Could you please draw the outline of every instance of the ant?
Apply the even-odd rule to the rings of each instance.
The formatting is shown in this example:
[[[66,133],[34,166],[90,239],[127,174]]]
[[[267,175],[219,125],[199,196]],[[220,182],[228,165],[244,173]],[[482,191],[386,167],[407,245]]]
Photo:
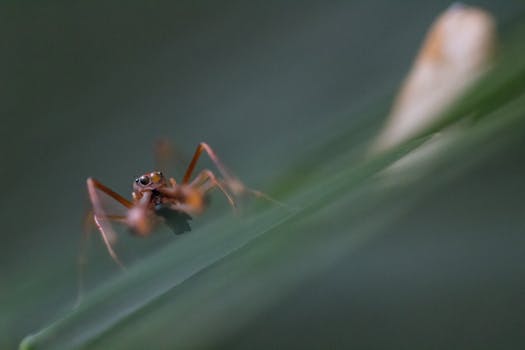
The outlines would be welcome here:
[[[207,193],[214,188],[219,188],[235,211],[236,204],[233,196],[247,192],[279,204],[280,203],[263,193],[246,187],[241,181],[232,175],[221,162],[212,149],[207,143],[201,142],[198,146],[180,184],[173,178],[166,178],[162,172],[155,171],[144,174],[135,179],[133,186],[132,201],[128,200],[97,180],[91,177],[87,179],[87,189],[92,208],[92,218],[112,259],[123,269],[124,266],[113,249],[112,244],[116,237],[111,222],[115,222],[123,224],[129,228],[132,234],[141,237],[149,236],[157,225],[162,222],[168,224],[175,233],[182,233],[190,230],[188,222],[192,215],[197,215],[202,213],[205,207]],[[122,205],[125,209],[125,215],[108,215],[104,209],[99,194],[99,190]],[[203,152],[206,152],[221,174],[221,178],[217,178],[213,172],[207,169],[201,171],[195,178],[191,179],[198,161]]]

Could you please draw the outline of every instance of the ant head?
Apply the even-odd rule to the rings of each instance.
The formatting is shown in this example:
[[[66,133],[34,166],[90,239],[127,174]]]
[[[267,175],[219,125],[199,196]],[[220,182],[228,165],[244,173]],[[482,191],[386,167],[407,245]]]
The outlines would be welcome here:
[[[165,179],[161,171],[155,171],[143,175],[135,179],[134,190],[139,192],[151,190],[154,190],[165,185]]]

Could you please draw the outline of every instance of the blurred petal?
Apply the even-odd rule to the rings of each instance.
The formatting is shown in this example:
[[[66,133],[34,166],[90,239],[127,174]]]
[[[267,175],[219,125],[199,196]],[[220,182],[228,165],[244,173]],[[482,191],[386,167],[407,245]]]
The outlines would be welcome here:
[[[445,110],[456,100],[489,68],[496,41],[495,21],[489,13],[478,8],[455,3],[441,15],[437,19],[431,27],[413,66],[404,83],[388,118],[386,125],[375,142],[373,148],[374,152],[382,151],[402,143],[436,121]]]

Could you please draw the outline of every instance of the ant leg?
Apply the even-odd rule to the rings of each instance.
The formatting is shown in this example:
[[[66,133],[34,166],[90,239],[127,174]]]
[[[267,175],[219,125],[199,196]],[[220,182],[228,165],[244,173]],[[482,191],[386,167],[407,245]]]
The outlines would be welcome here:
[[[77,296],[75,306],[79,306],[83,297],[84,289],[84,273],[86,262],[87,264],[86,251],[88,241],[92,227],[92,223],[93,213],[91,209],[85,216],[83,228],[84,227],[80,244],[79,251],[77,259]]]
[[[220,182],[218,179],[216,183],[223,184],[231,190],[236,196],[245,193],[249,193],[259,198],[262,198],[283,207],[289,208],[289,206],[258,190],[252,189],[245,186],[239,179],[232,175],[219,159],[213,150],[207,143],[202,142],[198,145],[190,164],[187,169],[183,181],[184,184],[188,183],[192,173],[202,152],[205,151],[216,166],[221,174],[223,178]]]
[[[132,208],[133,207],[133,203],[112,190],[97,180],[92,178],[87,178],[88,193],[90,193],[90,199],[92,198],[90,188],[97,189],[103,192],[120,203],[128,209]]]
[[[200,189],[204,194],[216,186],[224,194],[232,208],[234,209],[236,208],[236,204],[233,198],[224,187],[216,178],[214,174],[210,170],[204,169],[206,170],[201,171],[197,177],[189,184],[192,187],[200,188]]]
[[[171,172],[171,170],[176,169],[179,165],[183,164],[187,164],[188,158],[178,151],[178,147],[174,147],[172,143],[166,139],[162,138],[157,140],[154,145],[155,162],[156,170],[159,170],[165,173]]]
[[[123,269],[125,269],[125,267],[123,263],[122,263],[113,249],[109,237],[108,239],[108,234],[106,233],[99,217],[100,216],[94,215],[94,220],[96,225],[98,229],[101,233],[102,238],[110,255],[115,262]]]
[[[190,182],[189,181],[199,159],[203,151],[207,153],[209,157],[218,169],[224,179],[228,181],[240,181],[233,176],[222,163],[217,156],[211,147],[207,143],[201,142],[198,146],[190,163],[183,178],[182,184],[186,184]]]
[[[282,207],[289,208],[287,209],[293,210],[293,208],[288,205],[284,203],[279,201],[265,193],[258,190],[252,189],[253,188],[244,187],[243,190],[248,193],[249,193],[258,198],[262,198],[266,200]]]
[[[97,189],[103,192],[120,203],[128,209],[130,209],[133,205],[132,203],[96,180],[92,178],[87,178],[87,184],[88,192],[91,203],[93,207],[93,217],[94,221],[110,255],[115,262],[123,269],[125,269],[124,265],[119,259],[112,247],[110,237],[115,237],[117,236],[108,220],[110,217],[105,212],[103,208],[99,197],[97,193]]]
[[[85,267],[87,263],[86,250],[90,234],[94,228],[95,224],[94,218],[94,214],[91,209],[86,215],[84,221],[84,228],[80,245],[79,253],[77,263],[77,299],[75,303],[75,307],[80,305],[81,301],[83,297],[84,287],[84,275]],[[113,216],[107,216],[108,219],[114,221],[125,222],[125,216],[111,215]]]

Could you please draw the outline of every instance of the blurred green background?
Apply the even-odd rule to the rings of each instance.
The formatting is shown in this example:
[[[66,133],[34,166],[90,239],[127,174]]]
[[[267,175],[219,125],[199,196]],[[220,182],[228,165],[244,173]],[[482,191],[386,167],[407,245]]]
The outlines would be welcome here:
[[[244,182],[299,207],[319,203],[274,232],[271,226],[290,215],[284,208],[271,208],[269,216],[240,219],[233,217],[223,198],[213,196],[210,212],[194,220],[194,232],[175,238],[166,228],[147,240],[123,238],[117,248],[131,267],[130,277],[122,276],[95,235],[90,246],[86,283],[88,306],[34,343],[36,348],[139,348],[150,345],[155,348],[352,348],[522,348],[525,344],[525,224],[524,122],[518,120],[512,128],[471,138],[423,182],[383,191],[369,185],[374,173],[365,169],[350,192],[318,181],[351,170],[382,123],[392,99],[433,19],[451,4],[446,1],[209,1],[11,2],[0,4],[1,125],[0,130],[2,177],[0,267],[0,348],[15,348],[23,338],[71,314],[77,291],[76,260],[87,203],[85,179],[92,175],[127,197],[134,177],[153,168],[153,142],[163,137],[172,140],[182,152],[190,155],[199,141],[207,141]],[[157,262],[169,271],[171,255],[185,243],[188,258],[223,246],[230,231],[234,241],[245,234],[256,242],[238,242],[233,254],[228,249],[204,264],[197,276],[169,287],[170,276],[159,269],[156,281],[149,281]],[[471,2],[491,11],[498,20],[504,50],[519,41],[525,10],[523,1],[494,1]],[[97,320],[100,300],[112,300],[110,310],[134,310],[108,324]],[[151,284],[133,286],[142,299],[126,299],[127,279]],[[523,51],[518,48],[511,61],[522,68]],[[249,230],[272,233],[263,239]],[[363,231],[366,238],[353,238],[352,233]],[[205,242],[215,233],[215,246]],[[188,272],[181,259],[181,274]]]

